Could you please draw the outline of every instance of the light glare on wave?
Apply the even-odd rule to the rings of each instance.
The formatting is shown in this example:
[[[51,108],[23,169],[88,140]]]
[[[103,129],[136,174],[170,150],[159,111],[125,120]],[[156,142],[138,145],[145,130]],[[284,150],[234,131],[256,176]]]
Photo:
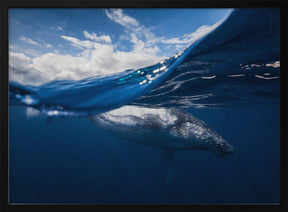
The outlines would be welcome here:
[[[268,80],[274,79],[278,79],[280,77],[278,76],[270,77],[266,77],[258,75],[255,75],[255,77]]]
[[[212,79],[216,77],[216,75],[213,76],[201,77],[201,79]]]

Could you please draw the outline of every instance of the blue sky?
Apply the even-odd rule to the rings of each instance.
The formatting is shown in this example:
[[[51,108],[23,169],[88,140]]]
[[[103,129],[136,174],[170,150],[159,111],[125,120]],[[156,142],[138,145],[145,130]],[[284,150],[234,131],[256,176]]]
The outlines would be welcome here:
[[[166,57],[171,56],[211,31],[217,27],[230,13],[232,9],[9,9],[9,57],[10,79],[26,84],[38,84],[57,79],[80,79],[96,75],[103,75],[115,73],[132,68],[137,68],[153,64]]]

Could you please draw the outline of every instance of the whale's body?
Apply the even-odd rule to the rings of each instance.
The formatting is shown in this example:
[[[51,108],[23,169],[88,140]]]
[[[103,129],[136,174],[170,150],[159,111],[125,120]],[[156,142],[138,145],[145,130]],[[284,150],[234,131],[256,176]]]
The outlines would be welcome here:
[[[213,130],[204,122],[196,118],[189,113],[183,110],[174,108],[149,108],[134,106],[125,106],[117,109],[90,117],[88,118],[99,128],[105,130],[125,140],[140,144],[149,145],[163,149],[166,168],[166,182],[170,182],[172,171],[172,162],[174,157],[175,151],[187,149],[188,150],[204,150],[209,151],[218,156],[223,156],[228,154],[234,152],[234,148]]]
[[[174,108],[148,108],[136,106],[126,106],[101,114],[89,117],[98,128],[103,129],[126,140],[141,144],[148,145],[172,151],[177,150],[189,149],[192,150],[206,150],[211,152],[218,156],[221,156],[234,151],[233,147],[228,143],[204,122],[196,118],[189,113],[183,110]]]

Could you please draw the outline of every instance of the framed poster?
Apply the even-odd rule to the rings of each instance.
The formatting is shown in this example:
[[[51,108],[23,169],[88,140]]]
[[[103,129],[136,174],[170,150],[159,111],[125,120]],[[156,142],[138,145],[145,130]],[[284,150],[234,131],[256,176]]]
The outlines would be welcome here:
[[[26,207],[53,210],[74,207],[87,210],[101,209],[130,210],[148,209],[203,210],[215,210],[218,206],[222,210],[259,210],[283,211],[287,209],[286,158],[287,148],[283,128],[285,119],[282,99],[284,82],[283,67],[288,67],[285,55],[287,46],[283,23],[287,23],[282,11],[287,10],[287,2],[250,3],[239,7],[236,3],[165,2],[157,1],[121,2],[102,2],[94,3],[84,2],[38,3],[32,2],[24,4],[10,1],[2,9],[6,25],[3,42],[7,52],[3,59],[3,81],[7,80],[7,97],[9,105],[3,112],[7,118],[7,143],[3,143],[3,173],[7,173],[7,177],[2,177],[2,204],[4,210],[20,209]]]

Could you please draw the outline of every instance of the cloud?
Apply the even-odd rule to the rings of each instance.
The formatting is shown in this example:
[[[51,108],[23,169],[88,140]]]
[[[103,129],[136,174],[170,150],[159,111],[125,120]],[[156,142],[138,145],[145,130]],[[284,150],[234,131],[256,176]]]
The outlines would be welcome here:
[[[72,37],[63,35],[60,37],[62,38],[72,43],[71,44],[71,45],[77,48],[81,49],[88,48],[90,49],[94,47],[94,42],[86,40],[84,41],[82,41],[77,38]]]
[[[60,31],[63,31],[63,28],[59,26],[57,26],[56,29]]]
[[[106,35],[98,36],[96,35],[98,34],[94,33],[91,34],[86,31],[83,31],[85,38],[99,42],[102,42],[111,43],[112,41],[109,35]]]
[[[40,44],[33,40],[29,38],[27,38],[23,36],[22,36],[18,39],[20,40],[27,43],[35,45],[42,46]]]
[[[63,27],[59,26],[53,26],[51,27],[50,28],[50,29],[58,31],[64,31]],[[64,25],[66,24],[64,23],[63,23]]]
[[[105,12],[108,18],[113,21],[121,25],[126,28],[134,28],[139,26],[139,22],[135,19],[129,16],[124,14],[122,10],[123,9],[112,9],[110,10],[105,10]]]
[[[34,68],[32,64],[32,59],[22,53],[19,53],[9,52],[9,80],[17,81],[17,82],[25,84],[29,84],[34,85],[32,84],[38,85],[43,83],[44,82],[49,81],[49,77],[46,75],[49,73],[42,72]]]
[[[208,34],[218,27],[223,21],[224,20],[221,20],[213,25],[203,25],[196,30],[195,32],[178,37],[168,39],[163,37],[160,38],[156,41],[164,44],[189,44],[193,43],[198,40],[202,38],[206,35]]]
[[[9,49],[17,49],[17,47],[13,45],[10,44],[9,47]]]
[[[31,56],[36,57],[42,54],[38,51],[33,49],[28,48],[30,49],[25,49],[25,54],[27,54]]]
[[[27,69],[27,68],[29,65],[31,61],[31,59],[23,54],[24,53],[18,53],[10,52],[9,55],[9,60],[13,62],[12,64],[11,62],[12,67],[19,69],[23,69],[21,68]]]

